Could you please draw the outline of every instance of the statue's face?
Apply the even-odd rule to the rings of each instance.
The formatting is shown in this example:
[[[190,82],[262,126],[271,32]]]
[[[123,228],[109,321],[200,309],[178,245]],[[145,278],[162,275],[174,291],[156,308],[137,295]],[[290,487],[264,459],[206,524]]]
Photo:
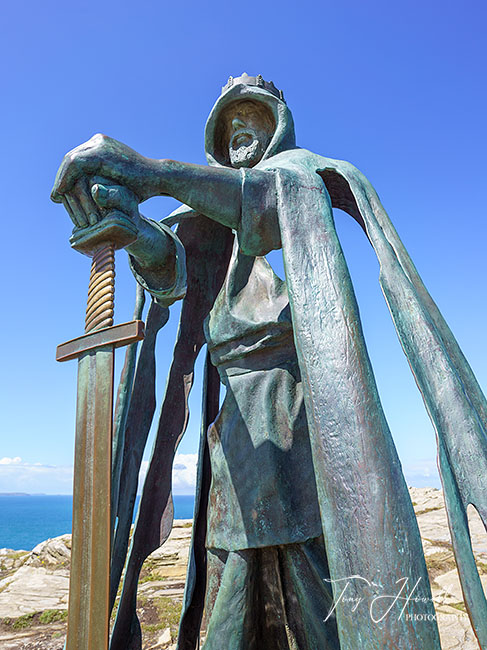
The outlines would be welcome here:
[[[248,100],[242,100],[233,104],[228,108],[225,116],[226,122],[226,129],[230,163],[234,168],[247,167],[252,167],[260,161],[270,142],[274,131],[274,125],[271,117],[263,106]]]

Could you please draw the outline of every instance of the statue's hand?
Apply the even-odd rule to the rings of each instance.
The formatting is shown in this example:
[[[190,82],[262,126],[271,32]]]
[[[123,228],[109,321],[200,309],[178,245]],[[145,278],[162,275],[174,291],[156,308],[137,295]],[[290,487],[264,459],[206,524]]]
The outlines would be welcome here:
[[[98,175],[110,179],[115,184],[124,186],[134,192],[140,202],[147,197],[144,191],[144,186],[150,178],[154,161],[144,157],[122,143],[101,134],[97,134],[89,140],[66,154],[58,171],[51,195],[52,200],[56,202],[73,203],[79,203],[81,208],[87,216],[88,224],[78,224],[81,226],[96,222],[101,216],[94,203],[88,179]],[[90,216],[93,210],[94,214]]]
[[[98,181],[93,184],[91,188],[91,194],[97,206],[105,213],[110,210],[115,210],[123,212],[126,216],[127,214],[137,227],[141,219],[138,206],[139,202],[137,197],[134,192],[123,186],[103,184]]]
[[[128,244],[125,248],[128,253],[137,260],[139,271],[143,268],[146,279],[151,279],[154,285],[161,287],[173,281],[174,265],[174,255],[173,244],[155,223],[145,218],[140,214],[137,196],[130,190],[122,186],[115,186],[104,183],[99,179],[95,178],[91,190],[92,197],[103,213],[115,210],[123,213],[131,219],[137,229],[137,240]]]
[[[134,192],[123,186],[113,185],[108,180],[95,177],[95,179],[81,179],[77,181],[71,191],[63,195],[63,203],[74,225],[78,228],[84,228],[100,221],[110,212],[114,210],[122,212],[131,219],[135,226],[139,229],[141,219],[138,207],[138,198]]]

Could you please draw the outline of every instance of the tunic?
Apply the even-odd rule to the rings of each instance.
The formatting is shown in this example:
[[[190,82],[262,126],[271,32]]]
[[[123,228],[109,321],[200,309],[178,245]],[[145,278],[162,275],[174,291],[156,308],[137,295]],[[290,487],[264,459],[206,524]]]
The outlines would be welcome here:
[[[229,550],[261,547],[300,542],[320,535],[322,531],[299,369],[294,345],[291,318],[286,286],[275,274],[265,258],[245,255],[240,251],[236,240],[226,279],[204,326],[212,363],[217,367],[227,392],[220,412],[207,432],[212,472],[208,511],[207,547]]]

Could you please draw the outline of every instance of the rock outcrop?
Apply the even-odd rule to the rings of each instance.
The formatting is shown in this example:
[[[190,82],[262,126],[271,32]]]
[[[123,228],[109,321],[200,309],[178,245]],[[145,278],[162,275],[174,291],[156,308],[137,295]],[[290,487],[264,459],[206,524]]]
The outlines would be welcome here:
[[[442,646],[442,650],[478,650],[479,646],[471,627],[464,603],[450,538],[445,507],[441,490],[430,488],[410,488],[410,493],[417,518],[430,579]],[[473,548],[485,593],[487,591],[487,535],[481,520],[476,510],[469,506],[468,513],[469,525]]]
[[[0,549],[0,650],[63,650],[68,591],[71,538],[69,534],[39,544],[31,553]],[[409,488],[417,517],[430,578],[443,650],[479,650],[466,612],[454,559],[441,490],[431,488]],[[142,625],[144,640],[143,650],[174,650],[182,600],[191,532],[191,520],[176,520],[168,541],[147,559],[142,570],[138,594],[138,612]],[[483,585],[487,590],[487,535],[478,514],[473,508],[469,512],[469,522],[473,546]]]

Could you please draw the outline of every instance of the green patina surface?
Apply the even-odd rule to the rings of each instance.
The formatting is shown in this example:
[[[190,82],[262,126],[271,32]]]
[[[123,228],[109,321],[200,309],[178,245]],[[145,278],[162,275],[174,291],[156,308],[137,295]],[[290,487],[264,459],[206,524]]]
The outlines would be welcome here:
[[[487,606],[470,545],[465,508],[472,502],[486,523],[487,409],[485,399],[453,336],[423,284],[370,183],[352,164],[323,157],[296,147],[292,115],[278,90],[259,78],[241,77],[226,87],[211,113],[206,128],[207,166],[146,158],[117,141],[99,134],[66,156],[59,171],[51,197],[64,203],[77,231],[103,219],[107,210],[119,210],[132,220],[139,237],[126,247],[136,280],[153,296],[149,343],[144,342],[137,364],[128,356],[127,375],[135,378],[131,399],[117,415],[124,424],[125,455],[116,468],[119,519],[130,520],[139,465],[155,406],[153,392],[155,335],[167,319],[167,308],[177,300],[183,300],[181,321],[151,464],[144,489],[111,644],[112,650],[140,647],[140,632],[135,613],[136,584],[144,559],[168,537],[172,519],[170,473],[172,459],[187,422],[188,398],[196,355],[205,341],[208,349],[203,404],[203,419],[193,546],[177,648],[196,648],[206,590],[207,650],[215,648],[383,648],[439,650],[440,645],[418,528],[393,441],[383,412],[365,344],[353,288],[333,220],[332,207],[344,209],[360,224],[379,258],[381,284],[394,324],[437,434],[441,472],[453,546],[469,613],[482,647],[487,647]],[[171,195],[183,206],[160,225],[139,214],[139,203],[155,195]],[[263,257],[272,249],[282,249],[286,278],[278,279]],[[115,545],[118,567],[111,587],[115,596],[128,542],[128,527]],[[404,597],[414,590],[415,600],[393,604],[382,596],[397,594],[404,581]],[[310,568],[325,589],[299,583]],[[226,386],[226,399],[219,410],[219,382]],[[331,607],[334,615],[323,621]],[[347,584],[346,598],[339,597]]]

